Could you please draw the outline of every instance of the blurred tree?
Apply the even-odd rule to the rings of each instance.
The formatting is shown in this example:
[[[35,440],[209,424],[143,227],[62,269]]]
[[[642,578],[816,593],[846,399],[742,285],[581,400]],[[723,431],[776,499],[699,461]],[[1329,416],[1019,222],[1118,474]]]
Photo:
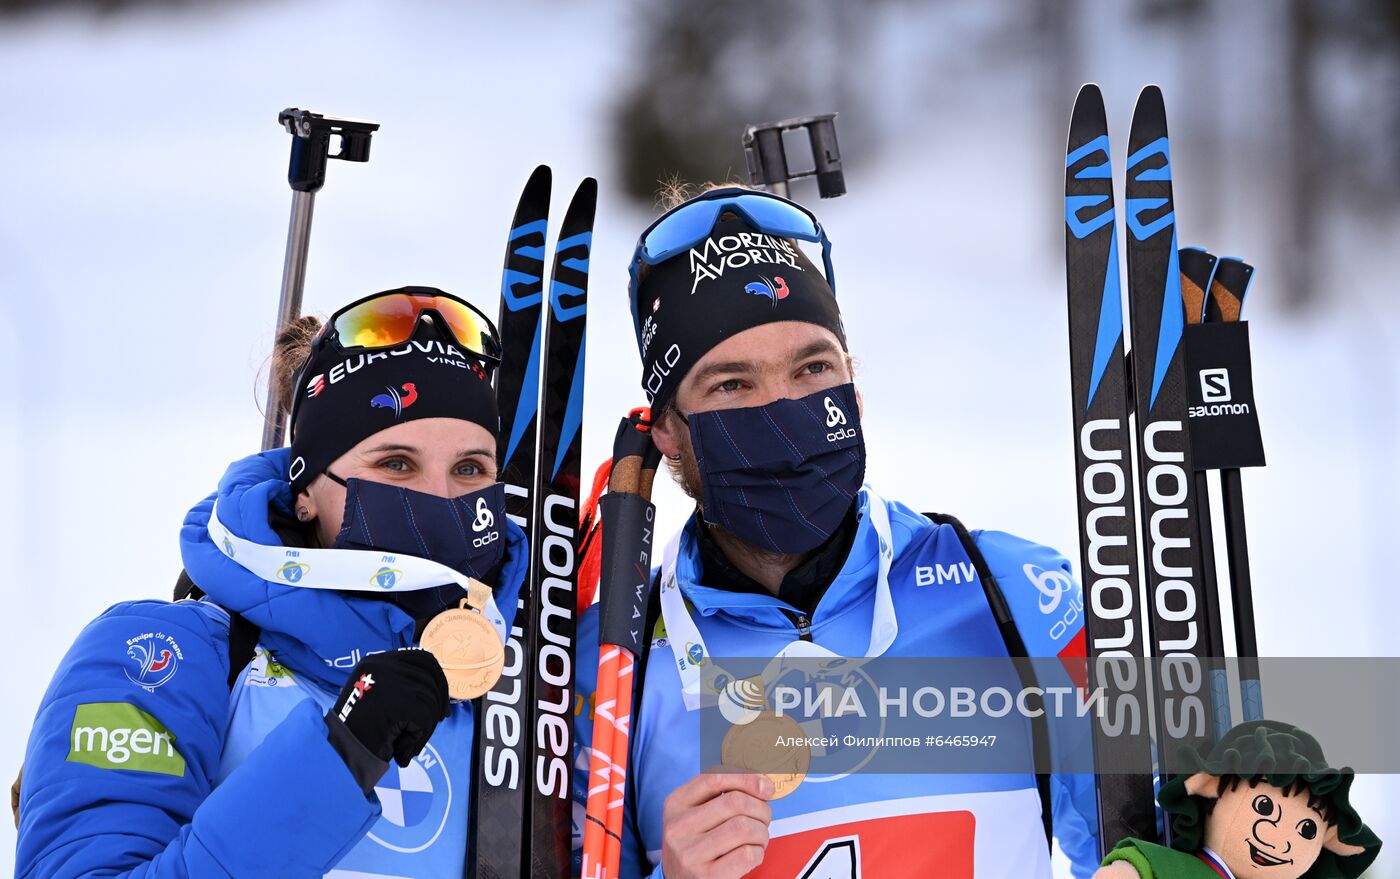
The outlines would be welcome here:
[[[1395,94],[1400,85],[1400,0],[1290,0],[1253,4],[1263,32],[1279,34],[1276,84],[1258,82],[1261,103],[1277,108],[1271,121],[1278,126],[1269,147],[1278,160],[1274,176],[1279,202],[1273,225],[1277,245],[1275,282],[1286,304],[1299,308],[1325,292],[1327,273],[1323,234],[1329,227],[1329,213],[1339,210],[1395,211],[1400,197],[1400,103],[1376,98]],[[1236,50],[1237,37],[1210,33],[1211,15],[1233,0],[1139,0],[1137,11],[1145,22],[1180,26],[1185,73],[1194,102],[1209,101],[1218,76],[1212,66],[1217,53]],[[1199,151],[1208,156],[1227,146],[1209,131]],[[1219,119],[1197,119],[1205,127],[1218,126]],[[1212,173],[1208,163],[1197,172]]]
[[[744,125],[835,110],[843,112],[838,127],[842,150],[863,143],[862,108],[846,101],[857,93],[851,80],[861,68],[860,57],[869,26],[865,8],[836,0],[773,0],[757,4],[746,0],[710,0],[700,3],[637,3],[637,74],[612,110],[617,174],[629,196],[651,203],[661,180],[677,179],[694,183],[718,179],[747,179],[739,141]],[[794,166],[807,166],[806,159],[793,155]]]
[[[1377,96],[1393,96],[1400,85],[1400,0],[1338,0],[1325,4],[1300,0],[1291,0],[1287,8],[1286,101],[1289,171],[1283,182],[1288,189],[1289,210],[1283,237],[1282,287],[1290,305],[1301,306],[1325,292],[1327,276],[1322,238],[1329,210],[1394,211],[1400,194],[1400,109],[1393,100],[1376,101]]]
[[[1400,104],[1390,98],[1400,90],[1400,0],[1335,0],[1326,4],[1311,4],[1298,26],[1310,29],[1326,66],[1315,74],[1326,99],[1318,101],[1319,128],[1312,133],[1327,169],[1344,173],[1346,195],[1355,200],[1355,206],[1367,209],[1393,209],[1400,194]]]
[[[69,9],[86,9],[102,13],[117,12],[130,7],[145,6],[182,7],[211,6],[222,0],[0,0],[0,15],[26,13],[42,10]]]

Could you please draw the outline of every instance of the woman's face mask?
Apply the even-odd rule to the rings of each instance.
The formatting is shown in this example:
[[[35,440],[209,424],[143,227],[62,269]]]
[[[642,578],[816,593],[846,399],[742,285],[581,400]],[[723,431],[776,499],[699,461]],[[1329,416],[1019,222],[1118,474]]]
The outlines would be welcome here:
[[[498,566],[505,550],[505,487],[499,483],[465,495],[449,498],[353,477],[346,481],[346,500],[342,527],[332,547],[416,556],[443,564],[469,577],[484,579]],[[440,589],[394,594],[393,599],[416,617],[436,612],[420,605],[451,606],[460,588],[451,583],[452,596],[439,596]]]
[[[850,509],[865,477],[865,452],[854,385],[847,383],[797,399],[781,399],[760,407],[706,411],[692,414],[686,419],[702,482],[705,521],[719,525],[752,545],[774,553],[802,554],[818,547],[834,533]]]

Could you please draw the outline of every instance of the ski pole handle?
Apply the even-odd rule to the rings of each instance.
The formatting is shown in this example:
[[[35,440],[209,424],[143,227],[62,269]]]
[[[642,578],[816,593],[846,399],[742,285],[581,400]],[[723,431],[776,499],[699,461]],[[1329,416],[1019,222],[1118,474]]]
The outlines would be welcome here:
[[[620,841],[626,777],[635,654],[643,649],[648,633],[632,629],[634,619],[644,619],[650,575],[650,524],[655,520],[649,496],[660,456],[650,437],[650,413],[644,409],[635,409],[621,422],[615,440],[609,492],[598,502],[604,518],[600,602],[599,658],[582,853],[582,879],[617,879],[620,863]]]
[[[368,162],[371,136],[380,126],[376,122],[335,118],[295,108],[288,108],[279,113],[278,122],[293,136],[287,181],[294,192],[275,331],[280,334],[281,329],[300,315],[315,194],[324,184],[328,159],[338,159],[355,162]],[[291,401],[282,397],[274,380],[269,376],[266,419],[261,444],[263,450],[280,447],[285,440],[287,413]],[[339,150],[333,154],[330,147],[334,138],[339,138]]]
[[[845,194],[846,189],[835,129],[836,112],[747,126],[743,134],[742,142],[752,184],[784,197],[788,197],[788,185],[793,180],[811,176],[816,178],[820,198],[832,198]],[[806,130],[815,166],[809,170],[792,173],[787,159],[783,134],[796,130]]]

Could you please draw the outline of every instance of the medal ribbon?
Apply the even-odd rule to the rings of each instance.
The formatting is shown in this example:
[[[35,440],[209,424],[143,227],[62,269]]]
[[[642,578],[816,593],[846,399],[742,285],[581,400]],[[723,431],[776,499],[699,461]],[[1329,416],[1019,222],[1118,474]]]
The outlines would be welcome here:
[[[471,596],[480,597],[482,584],[445,565],[410,555],[348,549],[305,549],[263,545],[234,534],[220,521],[216,502],[207,527],[211,539],[230,560],[263,580],[293,587],[347,592],[384,593],[410,592],[455,583]],[[507,635],[504,619],[488,589],[482,613],[505,642]]]
[[[662,566],[660,602],[663,621],[683,684],[683,696],[688,712],[701,708],[701,665],[691,660],[687,645],[698,645],[702,664],[711,657],[679,587],[675,570],[683,530],[668,543]],[[871,526],[878,538],[878,569],[870,636],[865,658],[880,657],[895,640],[898,630],[888,580],[893,552],[888,512],[885,502],[868,486],[862,489]],[[776,654],[763,675],[765,681],[775,680],[785,658],[848,659],[814,643],[796,639]]]
[[[1234,876],[1222,859],[1213,851],[1208,848],[1204,848],[1197,852],[1197,856],[1216,872],[1223,879],[1234,879]]]

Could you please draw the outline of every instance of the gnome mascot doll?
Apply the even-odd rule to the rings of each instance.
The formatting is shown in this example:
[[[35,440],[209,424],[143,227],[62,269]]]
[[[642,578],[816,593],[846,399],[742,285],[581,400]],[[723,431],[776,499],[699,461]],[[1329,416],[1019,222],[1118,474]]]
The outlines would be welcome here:
[[[1172,828],[1172,849],[1132,838],[1121,841],[1107,856],[1094,879],[1332,879],[1352,879],[1362,874],[1377,856],[1381,843],[1348,802],[1353,770],[1329,767],[1315,738],[1290,724],[1264,720],[1240,724],[1220,740],[1205,759],[1189,749],[1183,755],[1196,769],[1165,784],[1158,797]]]

